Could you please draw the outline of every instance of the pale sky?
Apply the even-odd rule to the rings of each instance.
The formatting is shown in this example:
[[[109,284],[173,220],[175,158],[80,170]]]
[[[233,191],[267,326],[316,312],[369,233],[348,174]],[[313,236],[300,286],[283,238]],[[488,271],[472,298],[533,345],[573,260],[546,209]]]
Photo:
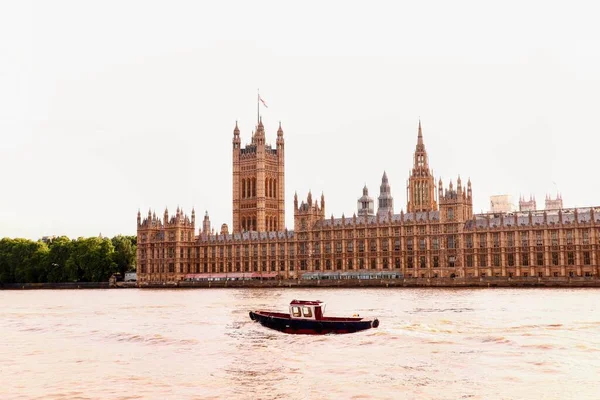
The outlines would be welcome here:
[[[418,119],[422,121],[425,144],[436,179],[472,178],[475,211],[488,211],[490,195],[511,194],[516,204],[520,194],[535,195],[541,208],[546,194],[561,191],[566,207],[600,205],[597,172],[600,144],[600,15],[597,2],[504,1],[500,2],[464,1],[359,2],[341,1],[268,2],[264,1],[101,1],[8,1],[0,3],[0,237],[83,236],[136,234],[136,211],[174,212],[178,205],[189,214],[194,206],[199,219],[208,210],[214,227],[232,221],[231,137],[237,119],[243,143],[248,142],[256,121],[257,87],[269,107],[262,113],[268,142],[275,144],[278,121],[282,122],[286,143],[286,225],[293,230],[293,192],[305,199],[309,188],[315,197],[325,193],[327,216],[353,215],[364,184],[376,199],[384,169],[389,176],[396,212],[406,208],[406,184],[416,143]]]

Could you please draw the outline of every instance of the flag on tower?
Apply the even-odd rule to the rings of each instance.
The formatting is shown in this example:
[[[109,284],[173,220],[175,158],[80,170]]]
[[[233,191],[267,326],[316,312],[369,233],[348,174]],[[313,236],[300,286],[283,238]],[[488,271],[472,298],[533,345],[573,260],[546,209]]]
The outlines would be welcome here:
[[[260,95],[259,93],[258,97],[260,101],[267,109],[268,107],[264,101],[260,96]]]

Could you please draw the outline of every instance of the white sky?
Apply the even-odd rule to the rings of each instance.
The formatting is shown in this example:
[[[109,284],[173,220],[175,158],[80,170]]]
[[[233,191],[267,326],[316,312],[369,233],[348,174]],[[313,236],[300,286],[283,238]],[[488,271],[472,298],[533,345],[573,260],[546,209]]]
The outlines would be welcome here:
[[[365,182],[376,198],[384,169],[388,173],[397,212],[406,207],[406,184],[416,142],[418,118],[422,119],[425,144],[436,179],[472,178],[475,211],[489,210],[489,195],[511,194],[516,204],[519,194],[535,194],[541,208],[545,194],[561,191],[566,207],[599,205],[597,169],[600,144],[600,28],[597,2],[506,1],[497,3],[474,1],[351,2],[213,1],[101,1],[12,1],[0,5],[0,236],[38,238],[44,235],[81,236],[135,234],[138,207],[144,216],[150,206],[160,216],[166,205],[172,213],[179,204],[188,214],[194,205],[199,218],[208,209],[214,227],[226,221],[231,227],[231,138],[236,119],[244,142],[248,142],[256,121],[256,88],[270,107],[263,112],[268,142],[275,144],[277,123],[281,119],[286,141],[286,225],[293,229],[293,191],[303,199],[310,188],[316,197],[325,192],[327,216],[352,215]]]

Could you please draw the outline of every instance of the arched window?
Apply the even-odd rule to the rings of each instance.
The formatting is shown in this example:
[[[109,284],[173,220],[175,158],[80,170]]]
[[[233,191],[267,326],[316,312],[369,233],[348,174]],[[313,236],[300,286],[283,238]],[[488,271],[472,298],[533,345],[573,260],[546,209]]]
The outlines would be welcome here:
[[[252,178],[252,197],[256,197],[256,178]]]
[[[419,194],[419,190],[420,190],[419,186],[419,182],[416,182],[413,195],[414,196],[414,200],[415,206],[418,206],[419,202],[418,203]]]
[[[268,178],[265,178],[265,186],[264,184],[265,192],[265,197],[269,197],[269,185]]]
[[[244,179],[242,179],[242,194],[241,192],[242,198],[244,198],[246,197],[246,180]]]
[[[277,188],[276,179],[273,179],[273,197],[276,198],[277,198]]]

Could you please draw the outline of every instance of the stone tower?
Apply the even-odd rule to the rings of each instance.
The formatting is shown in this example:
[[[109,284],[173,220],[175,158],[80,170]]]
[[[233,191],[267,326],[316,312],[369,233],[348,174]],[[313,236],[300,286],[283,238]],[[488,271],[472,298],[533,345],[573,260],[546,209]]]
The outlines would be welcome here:
[[[423,140],[421,124],[419,119],[418,134],[418,140],[414,156],[414,164],[412,169],[407,187],[407,211],[411,212],[430,211],[437,210],[437,206],[435,198],[435,184],[432,171],[429,169],[427,152],[426,152]]]
[[[315,222],[325,219],[325,205],[324,196],[322,193],[320,207],[316,200],[313,202],[311,191],[309,191],[306,203],[303,201],[299,206],[298,202],[297,193],[294,197],[294,230],[298,232],[305,231],[313,229]]]
[[[377,215],[380,216],[391,214],[393,214],[393,198],[391,194],[391,189],[388,180],[386,172],[384,171],[382,182],[380,186],[380,194],[378,198],[378,204]]]
[[[137,238],[137,272],[140,280],[144,280],[146,274],[153,274],[160,281],[178,281],[183,279],[184,275],[191,272],[191,248],[195,240],[195,211],[192,210],[191,219],[178,207],[175,214],[170,216],[167,209],[165,209],[162,220],[154,213],[148,212],[148,217],[142,220],[140,213],[138,211]]]
[[[280,123],[277,133],[276,149],[265,143],[265,129],[260,118],[252,138],[251,143],[241,148],[240,132],[237,123],[234,129],[233,144],[233,233],[244,231],[256,231],[260,232],[281,230],[285,227],[284,146],[283,130]]]
[[[438,196],[440,212],[440,221],[447,222],[463,222],[471,219],[473,215],[472,196],[472,191],[470,178],[468,181],[466,191],[462,186],[462,182],[459,175],[457,182],[457,187],[455,189],[451,180],[448,188],[444,192],[442,180],[440,178],[438,185],[439,194]]]
[[[211,224],[209,216],[208,211],[206,211],[205,214],[203,221],[202,233],[206,235],[210,235],[211,233]]]
[[[519,205],[519,211],[525,212],[532,211],[536,211],[537,209],[536,201],[535,197],[530,195],[530,196],[529,200],[526,200],[526,198],[522,196],[520,196]]]
[[[357,215],[362,216],[370,216],[374,215],[374,202],[373,198],[368,195],[368,189],[366,184],[363,189],[363,196],[358,199],[357,204]]]
[[[550,195],[546,195],[545,204],[545,209],[547,210],[551,210],[562,209],[563,207],[563,203],[562,196],[559,192],[554,200]]]

